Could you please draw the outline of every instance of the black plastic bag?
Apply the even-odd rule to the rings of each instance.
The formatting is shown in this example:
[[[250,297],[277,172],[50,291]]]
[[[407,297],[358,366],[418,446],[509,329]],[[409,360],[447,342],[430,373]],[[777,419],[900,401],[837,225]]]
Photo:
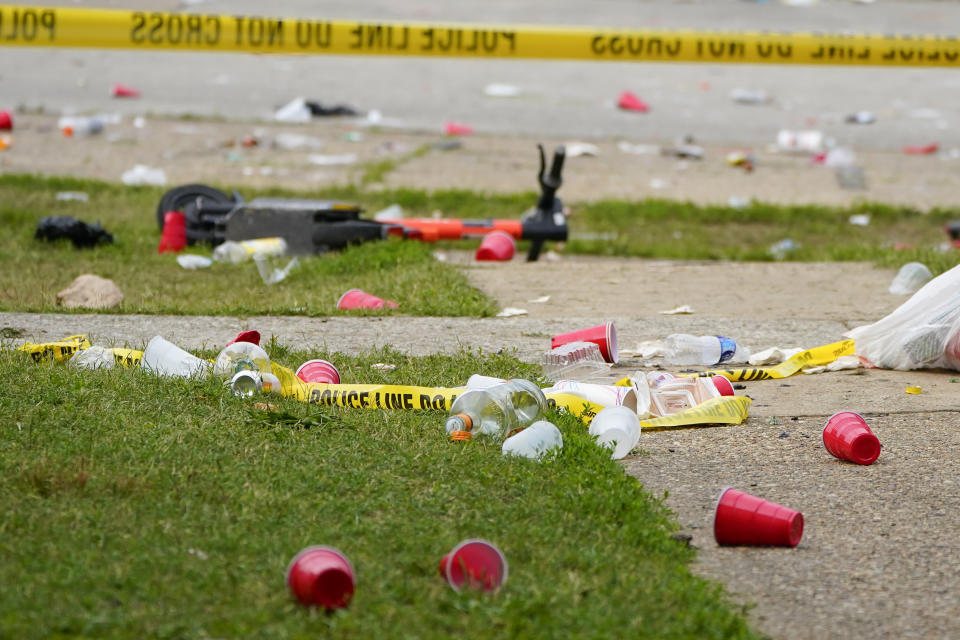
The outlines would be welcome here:
[[[100,223],[89,224],[69,216],[49,216],[41,219],[36,227],[35,239],[51,241],[65,238],[71,240],[76,248],[89,248],[101,243],[113,243],[113,236],[101,227]]]

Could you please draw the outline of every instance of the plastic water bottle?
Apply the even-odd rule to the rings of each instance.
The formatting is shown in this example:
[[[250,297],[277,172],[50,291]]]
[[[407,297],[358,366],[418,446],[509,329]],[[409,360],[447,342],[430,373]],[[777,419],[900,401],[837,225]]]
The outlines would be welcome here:
[[[672,334],[666,338],[664,345],[667,363],[678,365],[714,365],[722,363],[746,362],[750,355],[749,349],[738,345],[733,339],[720,336],[695,336],[687,334]]]
[[[58,120],[58,127],[66,137],[76,136],[88,136],[98,134],[102,132],[104,128],[104,122],[102,118],[95,116],[91,117],[75,116],[64,116]]]
[[[501,439],[505,437],[516,428],[528,425],[538,418],[546,407],[546,399],[539,387],[527,380],[510,380],[487,388],[469,390],[457,397],[450,409],[451,414],[444,427],[453,440],[467,440],[474,434],[481,434]]]

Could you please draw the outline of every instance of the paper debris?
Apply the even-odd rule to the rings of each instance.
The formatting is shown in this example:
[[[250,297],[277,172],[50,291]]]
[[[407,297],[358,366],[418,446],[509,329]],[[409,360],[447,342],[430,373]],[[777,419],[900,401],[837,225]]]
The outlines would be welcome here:
[[[688,305],[682,305],[670,310],[660,311],[659,313],[663,315],[693,314],[694,313],[693,309]]]
[[[549,301],[551,297],[550,295],[546,295],[537,298],[528,300],[528,302],[533,303],[545,303]]]
[[[788,359],[794,355],[805,349],[799,348],[771,347],[771,348],[753,353],[748,360],[749,365],[756,366],[778,364]]]
[[[371,365],[371,369],[382,371],[390,371],[395,370],[397,365],[393,364],[383,363],[375,363]]]
[[[495,317],[510,317],[526,315],[528,314],[528,311],[524,309],[510,307],[506,307],[500,312]]]

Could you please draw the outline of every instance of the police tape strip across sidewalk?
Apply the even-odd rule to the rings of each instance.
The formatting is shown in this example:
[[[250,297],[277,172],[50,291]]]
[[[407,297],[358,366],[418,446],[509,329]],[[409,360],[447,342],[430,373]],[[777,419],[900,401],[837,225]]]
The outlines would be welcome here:
[[[714,32],[623,29],[592,27],[355,21],[290,18],[0,5],[0,46],[69,47],[294,54],[393,55],[615,61],[863,65],[878,66],[960,66],[960,40],[953,36],[932,36],[755,32]]]

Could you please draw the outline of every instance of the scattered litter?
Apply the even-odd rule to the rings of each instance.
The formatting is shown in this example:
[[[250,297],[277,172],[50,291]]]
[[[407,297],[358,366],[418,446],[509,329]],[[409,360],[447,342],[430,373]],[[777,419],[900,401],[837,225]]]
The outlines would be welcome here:
[[[100,223],[91,224],[81,221],[69,216],[48,216],[40,220],[35,231],[35,239],[53,241],[66,238],[70,240],[76,248],[83,248],[92,247],[101,243],[113,243],[113,236],[101,227]]]
[[[726,157],[726,161],[729,165],[743,168],[748,173],[752,172],[755,167],[755,160],[752,154],[741,152],[729,152]]]
[[[728,202],[728,206],[733,209],[742,210],[749,206],[750,202],[748,199],[741,196],[734,196],[729,196]]]
[[[856,159],[855,152],[848,148],[844,147],[837,147],[825,153],[814,156],[814,162],[823,163],[826,167],[833,168],[851,166],[855,163]]]
[[[492,83],[487,85],[484,89],[485,95],[493,97],[517,97],[521,92],[519,88],[513,85],[496,83]]]
[[[617,142],[617,148],[622,152],[635,155],[648,155],[660,153],[660,147],[657,145],[645,144],[634,144],[624,141]]]
[[[159,168],[152,168],[146,165],[138,164],[126,171],[121,175],[121,180],[125,185],[132,186],[165,186],[167,179],[164,170]]]
[[[55,197],[56,201],[76,201],[85,203],[89,201],[89,196],[86,192],[72,191],[63,191],[57,193]]]
[[[545,377],[555,382],[566,380],[587,380],[607,372],[610,366],[604,359],[599,346],[595,342],[575,341],[554,348],[543,354],[541,364]]]
[[[483,238],[481,244],[476,251],[474,256],[476,261],[499,261],[503,262],[512,260],[516,250],[516,244],[514,239],[509,233],[499,230],[495,230],[486,234]]]
[[[772,99],[766,91],[740,88],[736,88],[731,91],[730,96],[732,101],[739,104],[752,105],[758,105],[771,103]]]
[[[661,155],[671,157],[686,159],[702,160],[705,154],[703,148],[699,146],[691,144],[680,144],[673,147],[666,147],[661,149]]]
[[[662,315],[669,315],[690,314],[694,313],[693,309],[688,305],[682,305],[673,309],[658,312]]]
[[[917,395],[922,393],[922,387],[918,386],[908,385],[905,390],[907,394]]]
[[[528,311],[524,309],[511,307],[505,307],[503,310],[496,314],[496,317],[511,317],[527,315]]]
[[[663,356],[665,352],[662,341],[656,340],[641,341],[633,350],[627,349],[620,350],[620,356],[625,357],[637,357],[646,359]]]
[[[177,256],[176,261],[182,267],[189,270],[196,270],[210,267],[213,263],[212,259],[207,257],[193,254],[182,254]]]
[[[907,115],[912,118],[919,119],[937,119],[941,118],[941,113],[937,109],[929,108],[917,108],[909,111]]]
[[[565,148],[567,158],[584,156],[595,157],[599,154],[599,150],[597,146],[593,144],[584,142],[575,141],[566,143]]]
[[[206,560],[209,558],[208,554],[200,550],[192,548],[188,548],[188,554],[193,556],[201,560]],[[185,4],[198,4],[206,0],[180,0]]]
[[[132,122],[133,126],[138,129],[142,129],[146,127],[146,119],[141,116],[136,116]]]
[[[527,300],[527,302],[532,303],[545,303],[549,301],[551,297],[550,295],[547,295],[536,298]]]
[[[449,151],[459,149],[463,147],[462,141],[455,139],[451,139],[449,140],[440,140],[433,143],[430,148],[443,151]]]
[[[714,538],[719,545],[749,545],[795,547],[799,544],[803,531],[803,515],[799,512],[765,499],[731,488],[723,490],[718,500],[714,515]],[[805,6],[812,3],[811,0],[783,0],[788,4],[796,6]]]
[[[300,134],[286,133],[279,133],[274,137],[272,145],[278,149],[292,151],[305,149],[312,150],[318,150],[323,148],[324,144],[323,140],[315,137]]]
[[[337,301],[336,308],[342,310],[348,310],[365,308],[369,309],[398,308],[399,305],[395,302],[378,297],[359,289],[350,289],[343,294]]]
[[[767,349],[753,353],[748,360],[749,365],[756,366],[778,364],[785,361],[798,353],[805,351],[801,348],[772,347]]]
[[[625,91],[620,94],[617,103],[617,107],[622,110],[645,113],[649,111],[649,106],[641,99],[631,92]]]
[[[563,446],[562,436],[558,428],[550,422],[545,420],[540,420],[505,439],[501,449],[503,455],[513,455],[520,456],[535,460],[541,460],[552,451],[559,451]]]
[[[787,238],[776,243],[769,248],[768,252],[775,260],[783,260],[791,253],[797,250],[801,245],[790,238]]]
[[[864,169],[860,167],[848,166],[840,166],[835,169],[835,177],[839,186],[843,189],[854,190],[861,190],[867,188],[866,178]]]
[[[355,593],[355,583],[352,565],[345,555],[335,548],[327,546],[312,546],[301,551],[291,560],[287,572],[286,583],[297,600],[304,606],[317,606],[327,610],[339,609],[347,606]]]
[[[454,122],[445,122],[443,130],[445,135],[452,136],[470,135],[474,133],[474,129],[468,125]]]
[[[861,360],[855,356],[840,356],[835,360],[827,365],[802,368],[802,373],[807,374],[818,374],[824,372],[833,372],[837,371],[858,369],[863,366]]]
[[[375,213],[373,217],[374,221],[379,221],[400,220],[404,218],[405,214],[402,208],[399,204],[392,204],[390,206]]]
[[[670,186],[668,182],[662,179],[658,178],[651,179],[649,184],[650,188],[656,190],[660,190],[668,188]]]
[[[396,369],[398,365],[386,363],[375,363],[371,365],[371,369],[379,371],[392,371]]]
[[[254,404],[254,408],[263,411],[274,411],[278,409],[278,405],[270,403],[259,402]]]
[[[0,151],[6,150],[13,146],[13,141],[11,136],[7,135],[2,135],[0,138]]]
[[[432,253],[433,258],[439,262],[444,262],[444,263],[448,261],[448,257],[446,253],[440,251],[436,251]]]
[[[667,336],[663,344],[665,360],[670,364],[677,365],[706,365],[710,366],[718,364],[746,363],[751,355],[750,349],[730,338],[722,336],[708,335],[697,336],[688,334],[677,333]]]
[[[937,143],[930,143],[930,144],[919,146],[905,146],[903,149],[903,153],[911,155],[928,155],[938,152],[939,146]]]
[[[318,117],[345,116],[356,116],[360,113],[348,105],[342,104],[330,106],[323,105],[314,101],[305,101],[305,104],[311,116]]]
[[[785,130],[779,130],[777,138],[777,147],[783,151],[814,153],[818,153],[822,152],[826,145],[824,136],[822,132],[817,130],[803,130],[799,131]]]
[[[92,346],[87,349],[78,351],[70,358],[69,364],[75,367],[88,370],[105,369],[113,369],[115,365],[115,358],[112,350],[101,346]]]
[[[158,335],[152,338],[144,351],[141,362],[141,367],[145,370],[164,376],[188,378],[201,378],[209,375],[213,363],[200,359]]]
[[[293,100],[277,110],[274,114],[274,119],[281,122],[292,123],[305,123],[310,121],[311,117],[311,111],[304,98],[300,97]]]
[[[88,117],[72,116],[66,116],[59,119],[57,126],[65,136],[69,137],[74,136],[87,136],[101,133],[104,129],[105,123],[103,118],[99,116]]]
[[[56,294],[57,304],[67,308],[87,308],[100,309],[113,307],[119,305],[123,299],[123,293],[113,281],[91,274],[84,274],[79,276],[65,289]]]
[[[928,268],[924,264],[917,262],[910,262],[901,267],[888,289],[889,293],[896,295],[909,295],[914,293],[934,277]]]
[[[252,258],[280,256],[285,254],[287,250],[287,242],[281,237],[272,237],[238,241],[226,241],[217,246],[213,252],[213,260],[219,262],[241,263]]]
[[[0,111],[0,130],[9,131],[13,130],[13,120],[11,112],[5,109]]]
[[[344,141],[354,143],[358,143],[364,141],[366,137],[362,132],[352,131],[344,133],[342,137]]]
[[[111,90],[111,96],[115,98],[140,98],[140,92],[136,89],[126,85],[120,84],[114,84]]]
[[[267,257],[255,254],[254,259],[259,273],[264,283],[268,285],[276,284],[284,280],[289,275],[290,271],[298,265],[298,259],[295,255],[284,268],[275,268],[270,265]]]
[[[356,163],[358,159],[357,153],[333,155],[312,154],[308,155],[307,160],[312,164],[322,166],[327,166],[348,165]]]
[[[851,124],[871,124],[876,122],[876,115],[869,111],[858,111],[845,117],[845,122]]]

